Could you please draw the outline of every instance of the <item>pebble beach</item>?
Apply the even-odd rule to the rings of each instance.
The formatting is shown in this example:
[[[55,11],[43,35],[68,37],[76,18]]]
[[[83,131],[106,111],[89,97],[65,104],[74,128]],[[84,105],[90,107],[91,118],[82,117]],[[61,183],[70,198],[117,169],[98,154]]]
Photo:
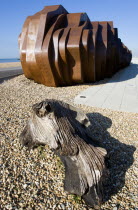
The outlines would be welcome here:
[[[32,112],[31,108],[34,103],[40,102],[47,98],[60,100],[78,107],[85,112],[91,121],[91,132],[93,136],[101,145],[105,147],[110,155],[110,159],[108,160],[108,164],[110,175],[104,186],[104,201],[99,209],[104,210],[138,210],[138,154],[137,150],[138,140],[138,114],[126,112],[113,111],[111,110],[74,104],[74,97],[82,91],[91,86],[93,84],[80,85],[56,88],[52,87],[47,87],[27,79],[23,74],[6,81],[0,84],[0,107],[1,123],[0,160],[0,209],[9,210],[16,209],[25,209],[29,210],[33,209],[37,210],[41,209],[72,210],[83,210],[92,209],[85,205],[84,201],[78,196],[72,195],[65,192],[63,187],[64,173],[64,168],[60,160],[47,146],[43,147],[39,147],[34,150],[29,151],[24,148],[22,148],[19,142],[19,136],[23,129]]]
[[[0,68],[5,68],[12,67],[16,67],[21,66],[21,63],[19,62],[10,62],[8,63],[0,63]]]

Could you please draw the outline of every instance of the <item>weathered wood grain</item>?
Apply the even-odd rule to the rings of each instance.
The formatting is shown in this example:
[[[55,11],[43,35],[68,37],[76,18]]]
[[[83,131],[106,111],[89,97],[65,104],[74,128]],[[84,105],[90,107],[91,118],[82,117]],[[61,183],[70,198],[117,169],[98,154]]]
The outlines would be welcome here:
[[[28,122],[20,137],[22,145],[32,148],[42,144],[43,145],[47,145],[56,152],[56,153],[61,159],[65,167],[65,175],[64,186],[65,190],[70,193],[80,195],[85,201],[88,205],[94,207],[99,206],[102,201],[102,184],[107,173],[107,170],[105,164],[105,156],[108,154],[104,148],[99,147],[98,143],[91,138],[91,134],[89,130],[90,122],[87,116],[79,110],[72,106],[63,102],[55,100],[46,100],[39,103],[33,105],[33,114],[31,118]]]

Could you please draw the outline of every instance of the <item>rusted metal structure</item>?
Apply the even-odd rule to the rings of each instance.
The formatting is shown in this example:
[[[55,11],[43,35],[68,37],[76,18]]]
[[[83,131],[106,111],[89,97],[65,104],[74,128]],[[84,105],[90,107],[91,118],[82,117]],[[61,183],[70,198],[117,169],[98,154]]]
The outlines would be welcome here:
[[[41,11],[27,18],[23,26],[22,32],[19,37],[20,58],[24,73],[26,77],[47,86],[63,86],[81,83],[94,82],[111,76],[120,69],[129,65],[132,57],[131,51],[124,45],[118,37],[118,32],[117,28],[113,28],[113,22],[106,21],[98,22],[91,22],[86,13],[73,13],[69,14],[65,8],[59,4],[55,6],[47,6]]]

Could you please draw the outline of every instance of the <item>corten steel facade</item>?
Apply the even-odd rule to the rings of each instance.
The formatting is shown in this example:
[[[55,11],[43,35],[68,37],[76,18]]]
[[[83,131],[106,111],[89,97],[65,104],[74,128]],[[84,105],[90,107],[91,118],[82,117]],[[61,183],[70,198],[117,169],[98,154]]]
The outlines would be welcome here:
[[[120,69],[129,65],[132,57],[131,51],[124,45],[118,37],[118,32],[117,28],[113,28],[113,22],[106,21],[98,22],[91,22],[86,13],[73,13],[69,14],[63,6],[58,5],[56,6],[47,6],[41,11],[27,18],[23,26],[22,32],[19,36],[20,59],[25,76],[30,79],[47,86],[64,86],[82,83],[94,82],[105,78],[110,77]]]

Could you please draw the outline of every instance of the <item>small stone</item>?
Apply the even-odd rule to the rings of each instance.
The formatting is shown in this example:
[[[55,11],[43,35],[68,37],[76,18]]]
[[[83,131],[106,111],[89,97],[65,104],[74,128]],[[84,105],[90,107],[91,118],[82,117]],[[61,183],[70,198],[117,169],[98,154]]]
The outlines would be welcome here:
[[[114,206],[113,210],[117,210],[119,208],[115,207]]]
[[[116,205],[115,204],[111,204],[111,206],[115,207]]]
[[[27,188],[27,184],[24,184],[23,187],[25,190]]]
[[[65,205],[63,204],[61,204],[61,208],[64,210],[65,209]]]
[[[53,205],[53,209],[57,208],[56,207],[56,205]]]

